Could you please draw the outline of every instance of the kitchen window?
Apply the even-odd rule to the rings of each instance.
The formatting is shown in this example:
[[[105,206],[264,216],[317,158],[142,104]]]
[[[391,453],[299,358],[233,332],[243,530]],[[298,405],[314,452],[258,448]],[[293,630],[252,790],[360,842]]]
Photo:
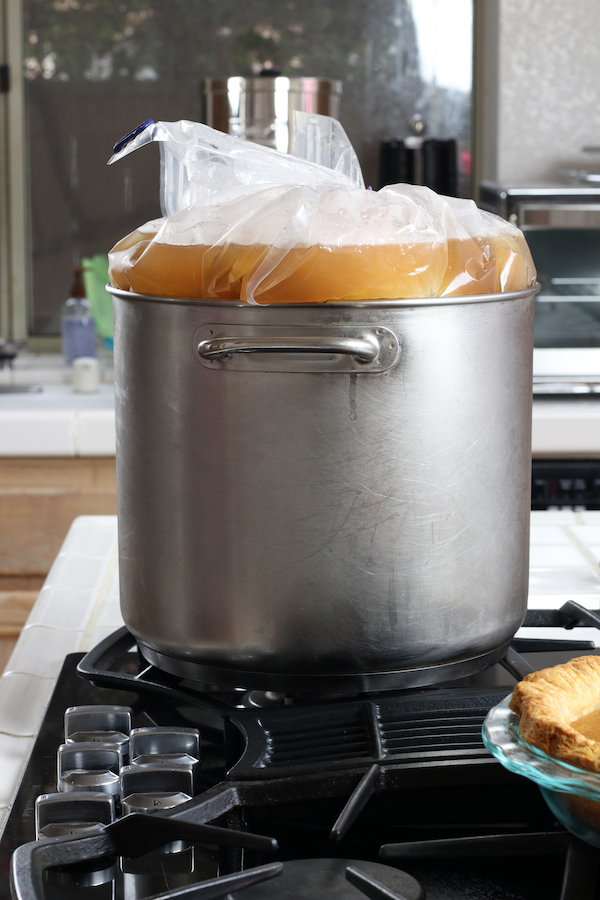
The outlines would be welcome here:
[[[249,74],[276,67],[286,76],[315,75],[343,80],[340,118],[357,150],[368,184],[378,187],[379,147],[384,138],[406,136],[409,117],[418,112],[427,120],[430,136],[458,139],[465,181],[471,145],[472,0],[280,0],[268,4],[255,0],[241,6],[236,0],[204,0],[200,2],[140,0],[2,0],[2,40],[12,83],[9,91],[1,94],[0,193],[0,335],[30,339],[30,348],[57,347],[60,307],[68,292],[71,267],[86,257],[107,253],[115,242],[142,223],[159,215],[159,156],[151,147],[108,169],[106,165],[113,143],[143,120],[203,119],[201,83],[204,77]]]

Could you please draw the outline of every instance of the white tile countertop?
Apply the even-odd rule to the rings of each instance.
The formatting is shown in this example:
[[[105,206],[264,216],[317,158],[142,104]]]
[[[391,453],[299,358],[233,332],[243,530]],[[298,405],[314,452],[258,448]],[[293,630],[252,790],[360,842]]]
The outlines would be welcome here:
[[[16,358],[13,368],[0,370],[0,386],[35,384],[42,389],[36,393],[0,393],[0,457],[26,457],[115,456],[115,432],[114,389],[112,382],[112,369],[102,366],[103,379],[97,391],[92,393],[77,393],[73,390],[70,371],[64,367],[61,356],[55,355],[24,355]]]
[[[0,681],[0,830],[6,818],[66,653],[87,651],[123,624],[119,604],[117,538],[117,518],[110,516],[84,516],[75,520],[51,569]],[[532,511],[529,608],[558,608],[569,598],[591,609],[600,609],[600,511]],[[557,636],[558,629],[522,628],[517,634],[521,637]],[[592,640],[600,647],[600,635],[595,629],[578,628],[576,638]]]
[[[117,521],[115,516],[85,516],[75,520],[54,563],[0,680],[0,827],[6,816],[66,654],[86,651],[123,624],[120,612],[117,569]]]

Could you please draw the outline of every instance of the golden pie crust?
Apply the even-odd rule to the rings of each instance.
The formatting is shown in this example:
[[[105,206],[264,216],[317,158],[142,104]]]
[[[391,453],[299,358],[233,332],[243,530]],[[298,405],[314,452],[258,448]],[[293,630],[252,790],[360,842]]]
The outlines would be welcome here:
[[[520,731],[525,740],[554,758],[591,772],[600,772],[600,742],[586,736],[573,727],[573,723],[600,707],[600,656],[585,656],[573,659],[568,663],[529,674],[515,687],[509,706],[520,718]]]

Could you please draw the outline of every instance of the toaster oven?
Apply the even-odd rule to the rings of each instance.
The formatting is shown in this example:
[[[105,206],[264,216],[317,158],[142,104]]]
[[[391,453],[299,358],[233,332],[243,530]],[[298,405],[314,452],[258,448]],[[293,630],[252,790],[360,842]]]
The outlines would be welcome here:
[[[485,181],[480,186],[480,207],[501,216],[519,227],[525,234],[536,266],[541,289],[535,301],[534,368],[534,395],[600,395],[600,176],[598,182],[582,184],[549,184],[521,187],[509,187]]]

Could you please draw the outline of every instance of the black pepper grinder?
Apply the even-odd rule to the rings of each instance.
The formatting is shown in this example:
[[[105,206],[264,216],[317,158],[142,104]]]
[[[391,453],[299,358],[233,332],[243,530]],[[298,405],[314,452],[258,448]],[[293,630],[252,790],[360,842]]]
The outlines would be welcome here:
[[[427,131],[427,125],[423,117],[419,114],[414,114],[408,123],[411,134],[403,139],[389,139],[382,141],[380,151],[380,187],[390,184],[404,183],[409,184],[423,184],[423,148],[424,138]]]
[[[420,114],[414,114],[408,123],[411,134],[402,140],[390,139],[382,141],[380,156],[380,187],[390,184],[404,183],[427,186],[438,193],[448,196],[457,196],[458,186],[457,141],[452,139],[444,140],[426,137],[428,124]]]
[[[410,155],[412,172],[412,177],[410,183],[417,185],[421,185],[426,183],[424,179],[424,167],[423,150],[425,138],[427,131],[427,125],[423,117],[419,114],[414,114],[410,119],[408,123],[411,134],[405,138],[404,142]]]

